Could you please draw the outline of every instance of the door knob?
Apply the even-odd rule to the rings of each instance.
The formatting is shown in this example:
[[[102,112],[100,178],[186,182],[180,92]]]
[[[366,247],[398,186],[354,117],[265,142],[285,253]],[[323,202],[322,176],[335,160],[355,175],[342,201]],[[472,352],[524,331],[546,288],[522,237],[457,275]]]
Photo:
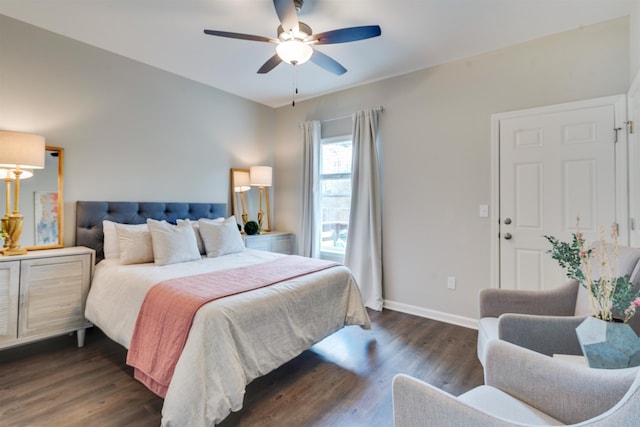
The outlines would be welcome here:
[[[504,223],[507,225],[511,224],[512,220],[509,218],[505,218]]]
[[[512,234],[510,233],[505,233],[504,235],[504,239],[508,240],[512,239]]]

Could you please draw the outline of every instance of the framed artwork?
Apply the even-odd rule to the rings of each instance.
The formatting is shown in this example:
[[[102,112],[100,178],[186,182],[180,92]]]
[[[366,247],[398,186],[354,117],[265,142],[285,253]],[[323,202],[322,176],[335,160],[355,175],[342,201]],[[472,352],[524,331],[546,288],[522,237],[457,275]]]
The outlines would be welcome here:
[[[52,245],[59,243],[58,232],[58,193],[47,191],[36,191],[34,203],[35,215],[35,245]]]

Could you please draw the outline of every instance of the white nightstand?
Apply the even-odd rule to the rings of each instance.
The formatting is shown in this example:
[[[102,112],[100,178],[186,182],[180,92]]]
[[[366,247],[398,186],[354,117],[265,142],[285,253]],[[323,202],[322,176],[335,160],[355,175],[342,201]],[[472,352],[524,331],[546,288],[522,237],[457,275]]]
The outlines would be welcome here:
[[[79,347],[84,345],[85,328],[93,325],[84,318],[85,301],[89,290],[96,252],[83,246],[57,249],[32,251],[25,255],[13,256],[0,256],[0,349],[14,346],[54,336],[76,331]]]
[[[252,249],[256,249],[290,255],[294,253],[295,248],[294,233],[272,231],[263,234],[249,235],[243,235],[243,239],[246,247]]]

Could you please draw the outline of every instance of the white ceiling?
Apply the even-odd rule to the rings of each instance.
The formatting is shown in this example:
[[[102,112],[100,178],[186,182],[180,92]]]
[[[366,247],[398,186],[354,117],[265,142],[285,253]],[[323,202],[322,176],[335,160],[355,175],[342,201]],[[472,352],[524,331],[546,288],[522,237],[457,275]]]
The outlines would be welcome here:
[[[635,0],[306,0],[299,17],[317,33],[345,27],[378,24],[382,29],[381,37],[350,43],[315,47],[335,59],[349,70],[343,76],[336,76],[309,62],[296,67],[299,93],[296,99],[301,100],[428,67],[559,32],[628,15]],[[269,106],[278,107],[291,102],[293,91],[293,67],[283,62],[267,75],[259,75],[255,72],[274,53],[274,44],[207,36],[202,32],[204,28],[274,37],[279,23],[271,0],[0,0],[0,13],[14,18]]]

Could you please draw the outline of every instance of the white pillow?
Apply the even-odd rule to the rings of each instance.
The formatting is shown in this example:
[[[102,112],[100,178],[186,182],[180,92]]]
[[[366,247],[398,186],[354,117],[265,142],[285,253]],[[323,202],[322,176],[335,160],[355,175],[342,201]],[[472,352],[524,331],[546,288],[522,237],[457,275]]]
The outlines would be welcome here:
[[[177,224],[179,225],[184,222],[189,223],[192,225],[195,234],[198,247],[200,254],[206,254],[206,250],[199,230],[199,226],[198,221],[192,222],[188,219],[178,219]],[[204,218],[199,219],[208,222],[220,222],[224,221],[224,218],[210,219]]]
[[[201,218],[197,221],[201,221],[211,223],[220,223],[225,221],[225,217],[221,217],[219,218],[212,219],[208,218]]]
[[[116,223],[109,220],[103,220],[103,234],[104,232],[103,247],[104,255],[105,259],[120,259],[120,246],[118,234],[116,230]],[[136,230],[148,230],[147,224],[117,224],[121,227]]]
[[[115,228],[118,235],[118,239],[120,251],[120,260],[122,264],[136,264],[152,262],[154,261],[153,249],[151,239],[151,235],[146,224],[141,224],[145,227],[133,227],[129,225],[115,223]]]
[[[200,260],[200,253],[198,249],[195,232],[190,223],[185,221],[181,222],[177,225],[172,225],[165,221],[159,221],[151,219],[147,219],[147,223],[151,236],[155,264],[160,266],[170,264],[196,260]]]
[[[103,234],[104,232],[103,247],[104,255],[105,259],[110,259],[119,258],[119,246],[117,233],[115,229],[115,223],[108,220],[103,220]]]
[[[245,247],[240,233],[238,229],[236,220],[233,216],[221,221],[213,222],[209,221],[199,220],[199,228],[207,253],[207,257],[212,258],[227,254],[235,253],[244,251]]]

